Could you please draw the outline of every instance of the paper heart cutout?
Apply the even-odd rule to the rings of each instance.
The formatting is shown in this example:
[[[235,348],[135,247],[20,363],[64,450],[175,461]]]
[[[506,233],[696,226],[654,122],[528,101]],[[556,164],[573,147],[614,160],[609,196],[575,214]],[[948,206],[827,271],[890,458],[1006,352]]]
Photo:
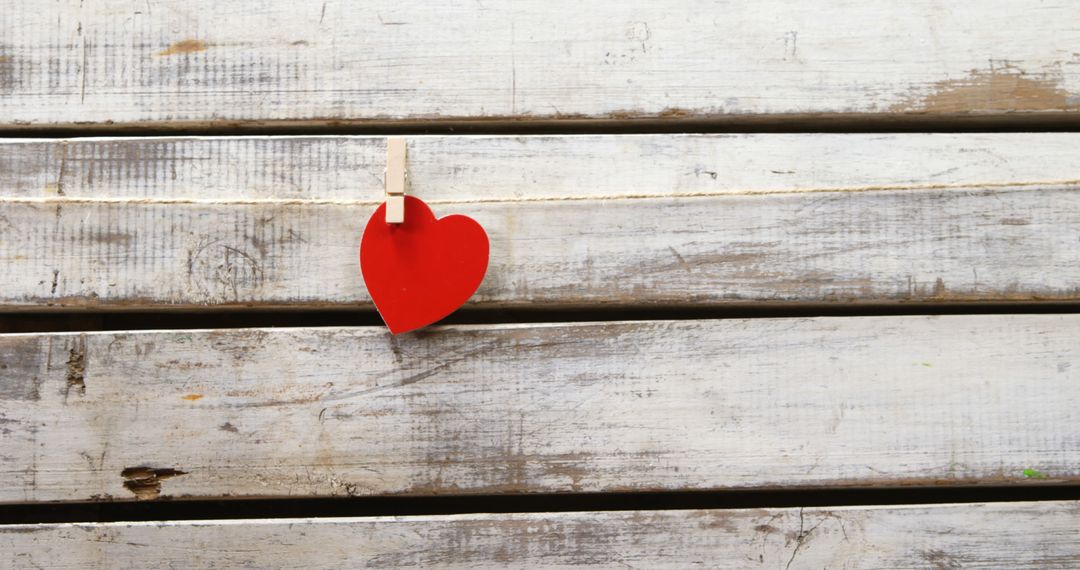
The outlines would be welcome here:
[[[361,272],[369,293],[378,311],[393,334],[399,334],[429,325],[449,315],[465,303],[476,291],[483,279],[488,265],[489,244],[486,232],[475,220],[463,215],[451,215],[437,220],[426,202],[411,196],[405,196],[405,223],[388,225],[385,220],[386,203],[379,206],[369,219],[363,233],[360,250]]]

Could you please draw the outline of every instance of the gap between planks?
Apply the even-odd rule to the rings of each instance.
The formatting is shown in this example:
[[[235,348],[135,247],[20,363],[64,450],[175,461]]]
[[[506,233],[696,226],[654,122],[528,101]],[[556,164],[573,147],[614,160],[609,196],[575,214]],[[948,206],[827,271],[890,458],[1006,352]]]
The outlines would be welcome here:
[[[0,503],[0,525],[54,523],[290,518],[448,515],[482,513],[514,513],[655,510],[715,510],[810,507],[912,505],[1053,501],[1080,501],[1080,485],[987,485],[983,486],[838,488],[824,487],[791,489],[629,493],[623,492],[593,493],[403,496],[334,497],[221,498],[213,500],[183,500],[40,503]]]
[[[1035,114],[923,114],[871,115],[845,114],[817,115],[738,115],[675,119],[659,118],[588,120],[556,119],[480,120],[452,120],[448,119],[381,121],[344,120],[181,122],[117,123],[106,125],[87,123],[24,125],[16,124],[0,125],[0,138],[87,138],[120,136],[132,138],[179,137],[294,136],[404,136],[441,135],[481,136],[486,135],[567,135],[720,134],[835,134],[1080,132],[1080,114],[1073,112],[1043,112]]]
[[[662,306],[618,305],[585,309],[575,308],[525,308],[463,307],[436,324],[441,325],[482,325],[564,323],[607,321],[633,322],[638,321],[844,317],[848,318],[921,315],[1064,314],[1080,313],[1080,301],[1062,302],[1035,301],[1015,302],[971,301],[959,302],[832,303],[751,302],[714,306]],[[381,326],[383,322],[377,312],[368,308],[343,309],[339,307],[315,308],[304,306],[223,306],[219,307],[119,307],[100,308],[42,307],[15,308],[0,312],[0,333],[95,332],[109,331],[231,329],[235,328]]]

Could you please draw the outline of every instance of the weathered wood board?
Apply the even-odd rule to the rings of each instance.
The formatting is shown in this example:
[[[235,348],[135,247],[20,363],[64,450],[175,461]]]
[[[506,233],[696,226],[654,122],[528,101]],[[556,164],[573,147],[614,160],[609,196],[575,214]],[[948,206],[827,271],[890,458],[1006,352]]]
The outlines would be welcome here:
[[[408,166],[414,193],[434,204],[439,213],[465,212],[483,223],[492,239],[492,266],[472,305],[506,307],[628,305],[700,306],[744,302],[857,302],[1080,299],[1080,136],[1071,133],[1023,134],[942,135],[707,135],[496,137],[411,137]],[[386,139],[339,137],[103,140],[71,141],[8,140],[0,144],[0,305],[10,308],[127,308],[215,306],[371,306],[358,269],[358,245],[363,225],[380,199]]]
[[[257,329],[9,335],[0,338],[0,502],[247,496],[580,492],[841,486],[1078,482],[1080,478],[1080,315],[992,315],[683,321],[444,327],[394,338],[380,328]]]
[[[781,0],[735,3],[713,1],[584,3],[573,0],[500,2],[344,1],[107,0],[98,2],[10,0],[4,4],[0,54],[0,127],[78,125],[228,126],[271,123],[326,124],[373,121],[688,118],[732,119],[767,116],[865,116],[1072,113],[1080,109],[1080,5],[1066,0],[1007,0],[942,4],[934,0],[819,1]]]
[[[499,514],[446,516],[58,524],[0,526],[0,549],[13,569],[49,568],[81,570],[158,567],[211,568],[451,568],[474,569],[590,567],[619,569],[746,568],[1020,568],[1071,569],[1080,565],[1080,506],[1075,502],[1034,502],[920,506]]]
[[[672,197],[923,188],[1029,186],[1080,183],[1079,133],[982,133],[770,134],[553,135],[511,136],[406,136],[410,192],[436,203],[521,200],[618,198],[636,196],[668,196]],[[375,204],[382,200],[387,138],[378,136],[246,136],[238,137],[93,137],[69,139],[0,139],[0,196],[6,198],[135,199],[208,201],[253,200],[324,200]]]

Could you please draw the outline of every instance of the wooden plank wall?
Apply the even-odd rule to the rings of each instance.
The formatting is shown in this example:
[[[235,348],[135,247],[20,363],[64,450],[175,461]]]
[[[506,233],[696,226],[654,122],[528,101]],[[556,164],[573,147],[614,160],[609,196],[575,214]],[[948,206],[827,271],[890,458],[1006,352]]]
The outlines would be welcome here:
[[[1077,567],[1080,521],[1075,494],[1080,477],[1080,315],[1080,134],[1058,131],[1080,125],[1080,4],[1058,0],[752,2],[389,1],[9,0],[0,7],[0,315],[17,334],[0,334],[0,520],[5,509],[168,500],[225,504],[202,520],[0,525],[0,568],[197,567],[783,567]],[[442,213],[473,215],[491,236],[491,267],[464,321],[393,338],[381,327],[320,326],[316,310],[372,317],[357,261],[360,233],[381,195],[386,135],[408,133],[410,190]],[[229,520],[225,499],[279,505],[287,498],[469,497],[599,493],[733,494],[795,489],[837,497],[841,489],[1000,487],[990,503],[699,510],[542,512],[379,517]],[[96,317],[120,312],[146,319],[140,330],[95,330]],[[497,322],[505,308],[596,322]],[[273,326],[231,328],[211,310],[240,317],[260,310]],[[194,315],[197,327],[152,330],[166,310]],[[739,307],[767,308],[775,318],[705,318]],[[40,320],[45,313],[85,329],[57,334]],[[1032,502],[1006,502],[1010,488],[1042,492]]]

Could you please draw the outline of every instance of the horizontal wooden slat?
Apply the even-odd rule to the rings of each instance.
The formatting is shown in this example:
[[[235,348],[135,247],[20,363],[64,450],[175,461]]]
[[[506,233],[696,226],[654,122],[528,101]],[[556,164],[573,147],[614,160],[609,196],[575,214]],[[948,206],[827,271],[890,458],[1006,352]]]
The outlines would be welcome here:
[[[250,520],[0,526],[0,549],[9,554],[12,568],[74,568],[87,570],[122,567],[275,568],[569,568],[732,568],[1026,568],[1065,569],[1080,566],[1080,506],[1075,502],[1035,502],[882,507],[509,514],[403,517]]]
[[[1080,158],[1077,134],[1011,134],[418,137],[409,140],[409,168],[414,194],[432,202],[439,213],[465,212],[485,224],[492,241],[492,264],[473,306],[704,305],[739,302],[855,302],[1078,299],[1080,278]],[[303,306],[370,306],[357,264],[358,241],[364,224],[381,195],[385,139],[336,137],[200,139],[105,139],[82,141],[3,141],[0,151],[0,304],[8,307]]]
[[[643,491],[734,488],[1076,482],[1080,477],[1080,426],[1075,417],[1080,394],[1080,317],[1071,315],[886,317],[602,323],[441,327],[425,333],[393,337],[380,328],[267,329],[14,335],[0,336],[0,502],[178,497]]]
[[[337,124],[354,121],[540,119],[737,118],[768,116],[895,116],[909,114],[1009,115],[1046,112],[1071,113],[1080,108],[1079,6],[1070,1],[1021,0],[955,3],[944,8],[935,0],[802,2],[797,0],[727,3],[713,1],[584,3],[568,0],[525,0],[512,3],[460,1],[433,4],[421,1],[326,2],[177,0],[95,2],[16,0],[5,5],[0,49],[0,126],[101,125],[257,125],[280,121]]]

